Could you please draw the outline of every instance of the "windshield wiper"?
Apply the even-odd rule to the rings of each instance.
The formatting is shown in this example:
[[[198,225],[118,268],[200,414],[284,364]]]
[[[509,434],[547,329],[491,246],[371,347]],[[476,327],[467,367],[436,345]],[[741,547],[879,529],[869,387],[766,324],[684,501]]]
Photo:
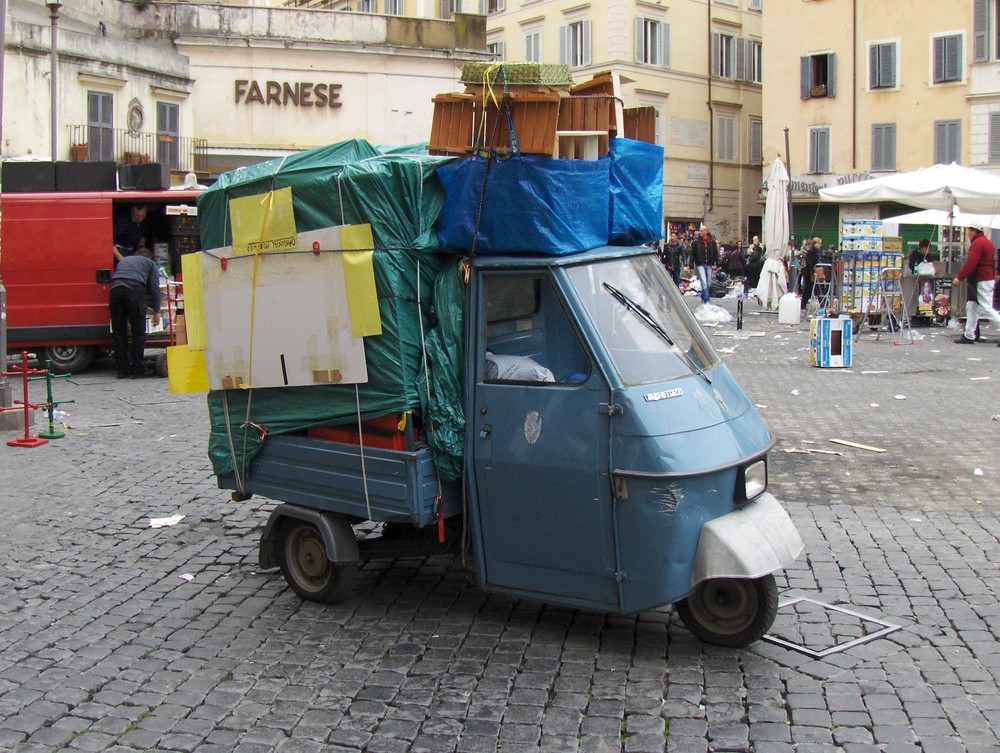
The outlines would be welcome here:
[[[710,384],[712,380],[704,371],[689,355],[686,351],[679,347],[656,319],[643,307],[629,298],[616,288],[606,282],[602,282],[602,286],[620,303],[635,314],[670,346],[676,350],[690,367]]]

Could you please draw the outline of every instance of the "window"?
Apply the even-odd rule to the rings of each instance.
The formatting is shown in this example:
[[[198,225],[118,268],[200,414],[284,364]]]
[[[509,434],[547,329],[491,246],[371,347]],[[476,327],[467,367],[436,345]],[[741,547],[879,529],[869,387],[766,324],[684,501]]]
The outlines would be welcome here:
[[[934,37],[933,42],[933,84],[962,81],[963,44],[962,35],[956,34],[946,36]]]
[[[560,27],[560,63],[574,67],[590,65],[591,61],[591,20],[583,19]]]
[[[895,88],[897,84],[896,77],[896,43],[877,43],[869,46],[869,89]]]
[[[179,106],[171,103],[157,102],[157,163],[168,165],[172,169],[178,169],[180,164],[179,143]]]
[[[505,45],[503,41],[496,41],[487,44],[487,52],[495,57],[499,61],[503,61],[505,58]]]
[[[88,96],[88,161],[115,161],[113,150],[113,97],[110,93],[89,91]]]
[[[800,99],[831,97],[835,96],[836,82],[836,59],[834,53],[822,53],[805,56],[800,59]]]
[[[749,160],[749,164],[753,166],[759,166],[763,164],[762,143],[762,121],[757,118],[750,118],[748,122],[748,131],[749,141],[748,146]]]
[[[445,19],[450,19],[453,13],[458,13],[462,12],[461,4],[461,0],[439,0],[439,8],[440,18]]]
[[[871,167],[872,171],[892,171],[896,169],[896,125],[892,123],[872,124],[872,146]]]
[[[376,13],[376,0],[357,0],[357,12],[368,13]]]
[[[736,149],[737,141],[737,119],[732,115],[719,113],[716,118],[715,158],[720,161],[727,162],[736,162],[738,154]]]
[[[989,117],[988,156],[989,163],[1000,163],[1000,112],[992,112]]]
[[[670,67],[670,24],[644,18],[635,18],[635,62],[644,64],[662,67]]]
[[[952,162],[960,163],[961,155],[961,121],[957,120],[935,121],[934,130],[934,164],[948,164]]]
[[[524,60],[527,62],[541,63],[542,59],[542,51],[541,47],[542,39],[542,33],[539,29],[535,31],[526,32],[524,36]]]
[[[480,0],[479,4],[480,14],[485,15],[501,12],[505,9],[505,0]]]
[[[737,38],[731,35],[720,33],[712,33],[711,40],[711,71],[712,75],[721,78],[734,79],[736,75],[736,48]]]
[[[749,0],[748,7],[751,10],[755,10],[759,11],[762,10],[762,0]]]
[[[830,173],[830,127],[825,127],[809,128],[809,166],[808,173]]]
[[[398,16],[403,15],[403,0],[385,0],[385,14]]]
[[[758,84],[762,84],[762,45],[760,41],[751,39],[744,40],[745,56],[745,65],[743,79],[748,82]]]

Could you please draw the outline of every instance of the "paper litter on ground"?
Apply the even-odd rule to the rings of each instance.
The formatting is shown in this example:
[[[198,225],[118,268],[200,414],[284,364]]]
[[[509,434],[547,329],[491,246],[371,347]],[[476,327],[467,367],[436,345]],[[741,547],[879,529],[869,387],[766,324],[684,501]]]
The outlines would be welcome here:
[[[834,443],[878,453],[883,453],[887,451],[884,449],[840,439],[830,439],[829,441]]]
[[[176,514],[178,515],[160,518],[150,518],[149,528],[158,528],[176,525],[178,523],[186,516],[182,514]]]

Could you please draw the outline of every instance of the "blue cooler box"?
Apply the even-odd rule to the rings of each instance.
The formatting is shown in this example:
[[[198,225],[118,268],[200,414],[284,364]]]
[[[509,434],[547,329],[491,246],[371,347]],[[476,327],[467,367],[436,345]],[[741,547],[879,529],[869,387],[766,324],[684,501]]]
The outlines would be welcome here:
[[[852,363],[852,321],[850,317],[835,318],[819,318],[811,320],[810,329],[810,361],[812,365],[820,368],[843,367],[850,367]]]

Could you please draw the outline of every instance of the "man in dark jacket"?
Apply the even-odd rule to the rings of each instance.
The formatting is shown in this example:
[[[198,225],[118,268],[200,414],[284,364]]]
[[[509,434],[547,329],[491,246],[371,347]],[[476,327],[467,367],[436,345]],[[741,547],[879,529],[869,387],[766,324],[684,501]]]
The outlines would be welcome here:
[[[665,245],[662,254],[662,260],[666,268],[670,274],[675,284],[679,286],[681,281],[680,273],[681,269],[683,248],[676,233],[671,233],[668,241]]]
[[[154,325],[159,321],[160,301],[159,272],[151,258],[152,251],[141,246],[134,255],[124,257],[118,264],[111,278],[110,309],[113,344],[118,378],[142,378],[145,374],[144,352],[146,321],[146,297],[149,296],[154,312]],[[129,343],[129,329],[131,329],[131,343]]]
[[[702,289],[701,296],[703,303],[710,303],[710,291],[712,279],[712,267],[718,263],[718,249],[717,244],[706,226],[702,226],[699,231],[699,236],[691,243],[691,252]]]
[[[819,263],[822,244],[822,239],[816,236],[808,248],[804,257],[801,278],[801,302],[800,306],[802,310],[806,309],[813,292],[816,264]]]

